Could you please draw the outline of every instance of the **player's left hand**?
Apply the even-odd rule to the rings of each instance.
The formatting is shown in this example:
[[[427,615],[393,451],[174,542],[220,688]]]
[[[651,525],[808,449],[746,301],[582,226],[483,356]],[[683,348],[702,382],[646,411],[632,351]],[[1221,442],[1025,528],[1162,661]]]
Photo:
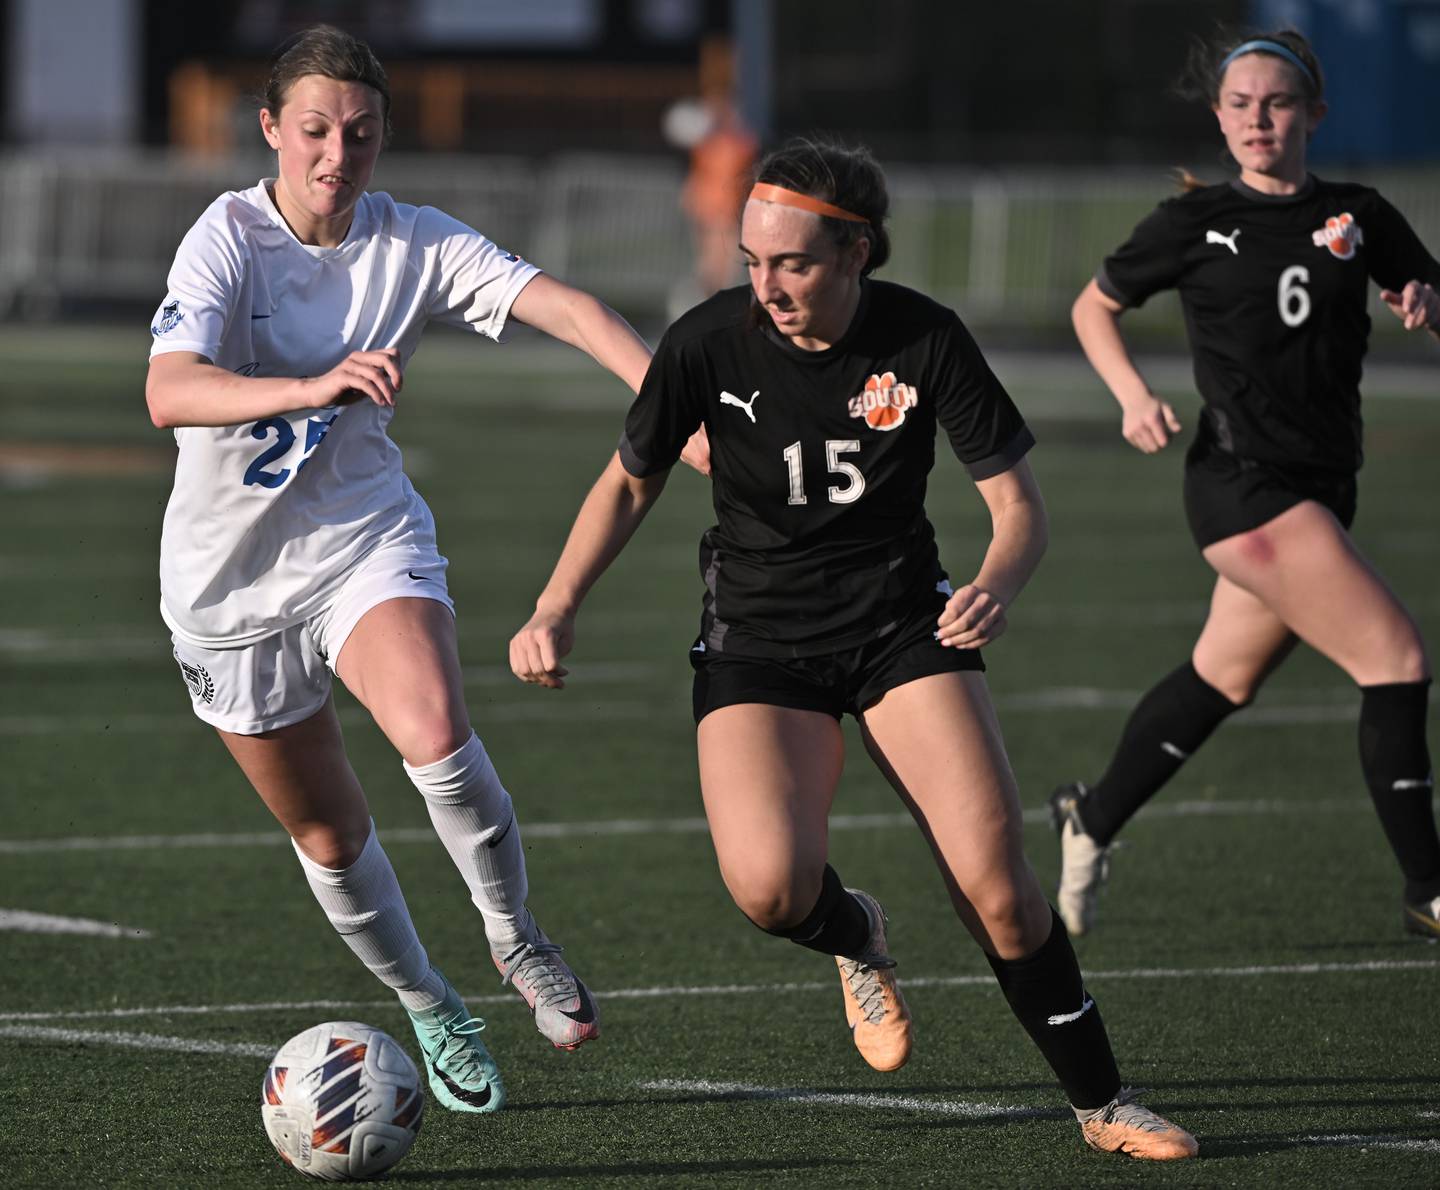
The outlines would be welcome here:
[[[710,446],[706,428],[703,423],[688,441],[680,456],[681,461],[690,466],[703,476],[709,476],[711,472],[710,457]]]
[[[1380,297],[1402,322],[1406,330],[1429,329],[1440,332],[1440,296],[1431,285],[1412,279],[1399,293],[1384,288],[1380,292]]]
[[[938,620],[938,640],[943,646],[961,648],[978,648],[991,643],[1003,634],[1007,626],[1004,604],[990,593],[971,584],[955,590]]]
[[[568,671],[560,662],[574,645],[574,617],[537,611],[512,639],[508,648],[512,671],[521,681],[554,689],[563,689]]]

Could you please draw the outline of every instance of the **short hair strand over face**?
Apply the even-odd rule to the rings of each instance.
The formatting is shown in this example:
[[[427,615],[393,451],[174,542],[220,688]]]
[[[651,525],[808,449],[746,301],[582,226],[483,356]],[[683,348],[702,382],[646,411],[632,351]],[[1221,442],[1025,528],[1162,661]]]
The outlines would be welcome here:
[[[869,256],[861,271],[866,276],[885,264],[890,254],[889,234],[883,224],[888,216],[889,200],[884,174],[872,154],[865,147],[849,147],[829,139],[793,138],[765,156],[757,168],[756,182],[773,184],[821,200],[865,218],[864,224],[820,215],[822,227],[838,249],[845,249],[863,237],[870,242]]]

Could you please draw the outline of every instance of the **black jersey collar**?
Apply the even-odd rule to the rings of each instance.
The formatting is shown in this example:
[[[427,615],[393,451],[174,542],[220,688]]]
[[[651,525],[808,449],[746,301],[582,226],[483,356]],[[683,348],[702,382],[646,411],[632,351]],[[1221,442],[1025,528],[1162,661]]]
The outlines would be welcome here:
[[[1296,202],[1309,197],[1317,187],[1315,175],[1307,173],[1305,180],[1295,193],[1287,195],[1274,195],[1265,193],[1247,185],[1238,178],[1233,179],[1230,184],[1233,189],[1247,199],[1265,204],[1280,205]]]
[[[829,347],[819,351],[809,351],[796,346],[788,337],[781,334],[752,294],[752,303],[756,306],[761,335],[792,359],[804,362],[821,363],[829,361],[847,353],[866,317],[870,300],[871,287],[867,278],[861,277],[860,282],[860,297],[850,324],[840,338]]]

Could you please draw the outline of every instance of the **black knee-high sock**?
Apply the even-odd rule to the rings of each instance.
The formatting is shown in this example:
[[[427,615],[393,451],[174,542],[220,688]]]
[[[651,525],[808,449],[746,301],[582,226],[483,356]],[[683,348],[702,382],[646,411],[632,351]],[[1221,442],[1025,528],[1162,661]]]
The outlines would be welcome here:
[[[762,927],[767,933],[788,939],[801,946],[827,954],[851,956],[861,954],[868,942],[871,928],[869,917],[863,905],[847,891],[834,869],[828,863],[824,869],[821,892],[816,904],[804,920],[793,926],[772,928]]]
[[[1063,923],[1052,908],[1052,928],[1048,940],[1034,953],[1013,961],[986,955],[1011,1009],[1055,1073],[1072,1106],[1081,1110],[1103,1107],[1121,1090],[1118,1070],[1098,1008],[1086,992],[1078,963]]]
[[[1359,740],[1362,771],[1387,838],[1406,879],[1406,900],[1419,903],[1440,896],[1440,843],[1432,810],[1433,779],[1425,731],[1429,681],[1363,686],[1359,728]]]
[[[1161,788],[1225,718],[1240,707],[1202,679],[1188,661],[1169,674],[1144,695],[1131,714],[1107,771],[1082,800],[1078,811],[1086,831],[1097,843],[1106,844],[1149,798]]]

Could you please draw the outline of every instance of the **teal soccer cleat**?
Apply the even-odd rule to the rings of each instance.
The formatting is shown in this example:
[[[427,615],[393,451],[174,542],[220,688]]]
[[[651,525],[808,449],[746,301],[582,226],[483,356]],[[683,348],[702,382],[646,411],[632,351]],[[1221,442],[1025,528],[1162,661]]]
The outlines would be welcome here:
[[[407,1012],[422,1052],[431,1090],[439,1102],[450,1110],[468,1112],[491,1112],[499,1110],[505,1103],[506,1095],[498,1067],[477,1035],[485,1028],[484,1020],[472,1016],[453,987],[445,981],[446,998],[432,1009]]]

